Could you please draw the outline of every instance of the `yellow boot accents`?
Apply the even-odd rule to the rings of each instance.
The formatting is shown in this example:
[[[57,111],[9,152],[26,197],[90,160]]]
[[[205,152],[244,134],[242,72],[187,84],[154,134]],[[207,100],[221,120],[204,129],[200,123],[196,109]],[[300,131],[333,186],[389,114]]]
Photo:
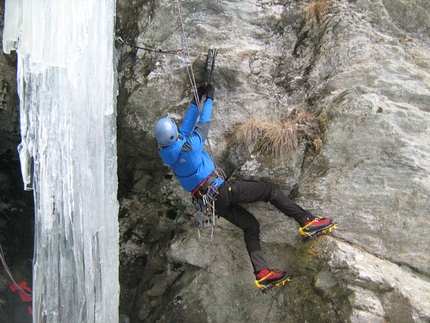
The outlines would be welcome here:
[[[337,228],[337,224],[332,222],[331,218],[326,218],[319,216],[305,224],[304,226],[299,228],[300,233],[306,241],[316,237],[322,234],[327,234],[331,232],[332,230]]]

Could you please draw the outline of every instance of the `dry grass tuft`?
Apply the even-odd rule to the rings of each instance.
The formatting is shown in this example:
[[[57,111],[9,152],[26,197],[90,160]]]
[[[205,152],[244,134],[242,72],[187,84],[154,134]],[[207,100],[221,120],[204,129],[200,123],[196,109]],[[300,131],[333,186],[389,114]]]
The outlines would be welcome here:
[[[235,126],[234,131],[231,133],[232,137],[232,141],[237,144],[242,143],[246,145],[246,146],[251,145],[256,143],[260,137],[264,128],[264,124],[269,121],[265,118],[259,118],[255,117],[245,122]]]
[[[323,145],[323,142],[321,138],[317,138],[313,140],[312,145],[313,143],[313,149],[314,147],[315,152],[319,153]]]
[[[276,122],[263,117],[264,118],[254,118],[235,127],[231,134],[231,139],[233,144],[255,145],[257,150],[264,154],[271,155],[277,158],[292,155],[298,147],[298,140],[295,125],[288,121]]]
[[[296,126],[298,134],[298,138],[301,140],[305,140],[312,143],[315,139],[319,139],[321,136],[321,132],[318,121],[317,117],[313,114],[305,111],[301,111],[294,116],[293,121]]]
[[[312,22],[313,26],[318,26],[324,16],[330,9],[330,2],[326,0],[309,0],[307,5],[304,6],[304,13],[306,22]]]
[[[294,122],[298,124],[305,124],[307,125],[315,122],[316,118],[314,114],[305,111],[301,111],[297,113],[294,118]]]
[[[298,111],[294,112],[286,118],[281,121],[273,121],[269,120],[265,117],[256,117],[235,126],[230,132],[228,137],[233,145],[243,145],[256,150],[263,154],[272,156],[276,158],[288,157],[293,155],[302,141],[312,145],[316,153],[320,150],[323,144],[321,137],[321,132],[318,119],[314,114],[306,111],[307,107],[298,106]]]
[[[293,124],[287,121],[280,122],[282,123],[274,122],[267,123],[259,143],[259,148],[262,153],[271,155],[277,158],[281,157],[290,156],[295,152],[298,146],[298,141],[296,129]]]

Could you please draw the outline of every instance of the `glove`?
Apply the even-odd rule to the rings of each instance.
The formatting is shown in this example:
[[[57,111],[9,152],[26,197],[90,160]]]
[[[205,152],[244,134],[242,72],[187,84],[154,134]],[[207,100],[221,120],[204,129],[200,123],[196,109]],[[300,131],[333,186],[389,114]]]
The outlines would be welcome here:
[[[214,88],[213,84],[208,84],[206,87],[206,98],[209,98],[213,100],[214,96],[215,89]]]
[[[200,103],[204,94],[205,96],[206,90],[206,86],[207,85],[204,84],[200,85],[197,89],[197,93],[199,101]],[[194,96],[191,102],[193,104],[198,105],[196,101],[196,99]]]

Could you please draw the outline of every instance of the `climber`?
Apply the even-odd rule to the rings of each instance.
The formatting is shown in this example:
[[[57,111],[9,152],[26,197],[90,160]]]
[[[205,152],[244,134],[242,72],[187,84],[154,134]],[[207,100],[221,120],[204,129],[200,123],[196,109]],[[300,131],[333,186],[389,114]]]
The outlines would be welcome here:
[[[259,223],[253,215],[240,204],[261,201],[269,202],[286,215],[291,217],[299,223],[300,227],[299,231],[303,236],[310,237],[329,232],[335,226],[330,218],[316,217],[304,210],[289,199],[275,184],[267,183],[232,181],[227,181],[220,170],[216,167],[211,157],[203,148],[208,135],[211,119],[214,96],[214,84],[205,82],[198,89],[198,102],[206,95],[201,112],[199,110],[196,97],[192,101],[178,130],[175,121],[169,118],[163,118],[157,121],[154,128],[154,134],[157,142],[160,147],[159,154],[165,164],[171,168],[182,187],[191,194],[194,200],[207,205],[211,203],[219,216],[223,217],[243,230],[246,247],[256,276],[255,285],[261,290],[286,281],[289,277],[286,272],[269,269],[269,266],[263,256],[260,244],[260,228]]]
[[[32,292],[31,288],[27,285],[26,281],[21,281],[19,282],[10,284],[7,292],[7,296],[9,305],[7,312],[8,318],[8,322],[13,323],[32,323]]]

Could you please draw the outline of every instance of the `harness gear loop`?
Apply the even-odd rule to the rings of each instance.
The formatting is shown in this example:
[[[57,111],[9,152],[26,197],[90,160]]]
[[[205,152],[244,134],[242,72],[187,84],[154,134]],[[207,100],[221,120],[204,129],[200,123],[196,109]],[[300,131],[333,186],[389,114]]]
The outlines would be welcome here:
[[[216,224],[216,211],[215,206],[216,198],[219,193],[218,186],[218,179],[224,180],[226,177],[224,172],[220,167],[216,167],[214,171],[204,180],[201,182],[191,194],[193,203],[198,211],[198,232],[200,238],[200,227],[205,226],[211,226],[211,239],[213,236],[214,228]]]

